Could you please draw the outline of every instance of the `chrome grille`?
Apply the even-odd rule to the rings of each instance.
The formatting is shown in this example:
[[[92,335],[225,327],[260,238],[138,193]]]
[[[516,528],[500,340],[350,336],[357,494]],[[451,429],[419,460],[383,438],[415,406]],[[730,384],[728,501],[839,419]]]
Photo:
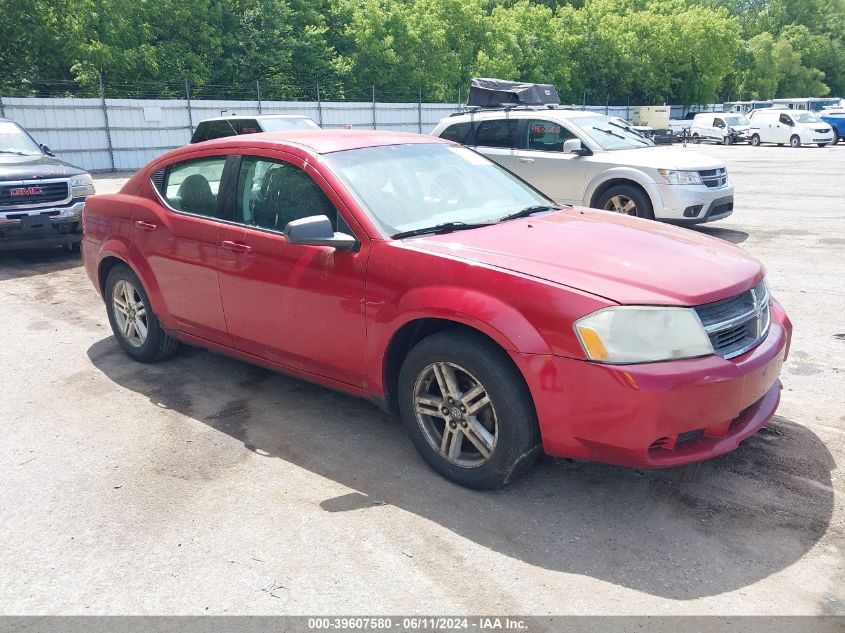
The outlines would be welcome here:
[[[743,354],[759,343],[767,335],[770,323],[769,304],[770,300],[769,293],[764,282],[760,282],[757,286],[750,290],[729,298],[698,306],[695,309],[710,339],[716,354],[726,358],[730,358]]]
[[[710,188],[717,188],[726,186],[728,178],[727,177],[727,168],[722,168],[707,170],[700,170],[699,173],[703,183]]]
[[[28,181],[0,183],[0,208],[22,208],[29,207],[34,208],[58,202],[63,202],[69,200],[69,185],[67,180],[57,181]]]

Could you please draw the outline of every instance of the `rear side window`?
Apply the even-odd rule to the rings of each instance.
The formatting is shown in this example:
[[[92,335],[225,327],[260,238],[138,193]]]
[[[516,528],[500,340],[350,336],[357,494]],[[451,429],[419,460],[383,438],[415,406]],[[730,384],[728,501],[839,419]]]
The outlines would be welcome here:
[[[519,121],[512,119],[495,119],[480,122],[476,133],[476,146],[498,148],[515,148],[517,141],[517,130]]]
[[[215,218],[221,217],[218,212],[218,195],[227,156],[212,157],[185,161],[170,165],[165,171],[163,185],[160,190],[168,205],[178,211]]]
[[[470,122],[463,122],[459,123],[456,123],[449,126],[441,132],[440,137],[447,140],[463,144],[466,144],[472,125]]]
[[[223,120],[205,121],[199,123],[192,137],[191,142],[194,143],[237,135],[236,131],[232,126],[229,121]]]

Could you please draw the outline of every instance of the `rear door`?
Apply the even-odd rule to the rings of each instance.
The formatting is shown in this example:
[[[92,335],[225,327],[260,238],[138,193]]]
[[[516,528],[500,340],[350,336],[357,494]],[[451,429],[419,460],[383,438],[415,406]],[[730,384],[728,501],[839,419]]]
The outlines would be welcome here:
[[[477,122],[474,134],[474,143],[477,151],[511,171],[518,172],[518,165],[515,151],[518,141],[518,132],[520,128],[521,120],[502,116],[502,118],[487,119]]]
[[[240,158],[231,201],[233,221],[220,229],[219,283],[228,326],[236,349],[274,362],[356,386],[364,386],[366,371],[366,334],[364,317],[365,275],[369,243],[363,239],[358,252],[340,251],[327,247],[290,244],[281,232],[289,221],[315,215],[327,215],[340,232],[355,234],[337,209],[345,210],[344,204],[313,167],[294,156],[279,152],[269,156],[244,154]]]
[[[219,195],[222,182],[227,173],[229,161],[225,154],[180,160],[154,174],[153,183],[159,199],[138,204],[133,213],[131,248],[137,251],[152,273],[165,306],[165,325],[215,343],[231,346],[223,311],[218,282],[217,261],[220,228],[225,211]]]
[[[561,122],[539,117],[526,120],[525,125],[521,130],[516,152],[517,164],[517,174],[557,202],[567,204],[582,204],[586,182],[586,159],[580,155],[562,152],[565,141],[579,138]]]

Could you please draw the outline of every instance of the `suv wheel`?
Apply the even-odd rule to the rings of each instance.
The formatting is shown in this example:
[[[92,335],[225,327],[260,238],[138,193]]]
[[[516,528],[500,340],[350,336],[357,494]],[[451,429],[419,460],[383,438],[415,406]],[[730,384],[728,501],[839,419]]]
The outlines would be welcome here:
[[[105,296],[108,318],[113,332],[123,350],[133,359],[143,362],[155,362],[173,354],[180,343],[164,331],[151,308],[149,300],[140,281],[133,271],[124,265],[118,265],[111,270],[105,284]]]
[[[796,135],[792,135],[790,139],[790,146],[793,148],[797,148],[801,146],[800,136]]]
[[[601,209],[648,219],[654,219],[652,205],[646,194],[636,187],[629,185],[615,185],[604,191],[597,200],[596,206]]]
[[[504,352],[482,337],[455,331],[444,331],[423,339],[409,353],[400,370],[398,396],[401,417],[416,448],[426,462],[439,474],[460,485],[480,489],[499,488],[529,467],[541,450],[539,430],[532,400],[521,376]]]

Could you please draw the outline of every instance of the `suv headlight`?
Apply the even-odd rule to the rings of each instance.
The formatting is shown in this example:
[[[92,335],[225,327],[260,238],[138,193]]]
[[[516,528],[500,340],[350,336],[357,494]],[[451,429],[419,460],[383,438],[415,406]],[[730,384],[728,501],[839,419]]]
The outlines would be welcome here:
[[[698,171],[680,170],[658,169],[659,174],[665,179],[668,184],[679,185],[698,185],[702,184],[702,180]]]
[[[640,363],[690,358],[711,355],[714,351],[709,338],[693,308],[638,306],[607,307],[575,321],[574,329],[587,357],[592,361],[615,364]]]
[[[72,177],[70,180],[72,194],[72,198],[87,197],[95,194],[95,190],[93,178],[88,174],[83,174]]]

